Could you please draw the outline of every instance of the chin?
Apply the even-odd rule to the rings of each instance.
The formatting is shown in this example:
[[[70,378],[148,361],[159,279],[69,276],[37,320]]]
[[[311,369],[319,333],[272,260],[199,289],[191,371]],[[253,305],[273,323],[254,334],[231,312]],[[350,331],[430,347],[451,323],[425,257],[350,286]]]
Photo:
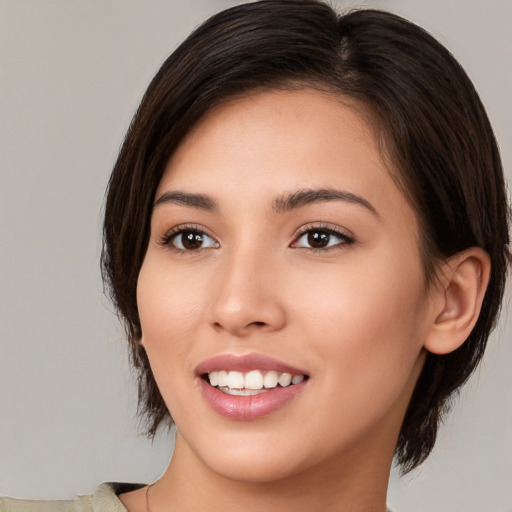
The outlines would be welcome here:
[[[292,463],[284,458],[280,453],[273,457],[274,454],[268,454],[267,456],[263,455],[250,460],[246,457],[223,457],[222,460],[216,460],[209,465],[210,469],[223,478],[243,483],[252,484],[266,484],[288,478],[306,468],[298,468],[296,464]]]
[[[263,484],[285,479],[307,469],[311,462],[311,457],[297,449],[297,441],[291,444],[287,443],[285,438],[274,433],[249,431],[251,429],[242,429],[238,432],[231,430],[220,435],[219,431],[210,432],[210,437],[201,439],[197,438],[189,446],[199,460],[202,465],[220,477],[233,481],[246,483]]]

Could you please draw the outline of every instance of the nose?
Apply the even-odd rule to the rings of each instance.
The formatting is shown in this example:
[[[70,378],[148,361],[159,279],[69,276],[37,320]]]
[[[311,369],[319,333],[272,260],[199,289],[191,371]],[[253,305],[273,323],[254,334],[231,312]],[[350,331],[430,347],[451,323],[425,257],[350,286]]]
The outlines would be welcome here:
[[[224,331],[233,336],[244,338],[256,332],[262,333],[276,331],[282,329],[286,322],[286,314],[281,291],[278,265],[267,258],[245,252],[236,254],[222,262],[222,266],[216,276],[212,300],[208,314],[211,325],[218,331]]]

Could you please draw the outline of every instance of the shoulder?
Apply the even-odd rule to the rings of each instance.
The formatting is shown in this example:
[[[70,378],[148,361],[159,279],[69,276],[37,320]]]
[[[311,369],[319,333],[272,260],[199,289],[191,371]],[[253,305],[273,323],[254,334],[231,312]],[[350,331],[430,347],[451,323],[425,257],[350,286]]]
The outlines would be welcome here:
[[[43,500],[27,500],[11,498],[0,498],[0,512],[127,512],[127,510],[118,498],[118,494],[131,491],[142,487],[142,484],[105,483],[98,486],[92,495],[81,495],[72,500],[47,501]]]

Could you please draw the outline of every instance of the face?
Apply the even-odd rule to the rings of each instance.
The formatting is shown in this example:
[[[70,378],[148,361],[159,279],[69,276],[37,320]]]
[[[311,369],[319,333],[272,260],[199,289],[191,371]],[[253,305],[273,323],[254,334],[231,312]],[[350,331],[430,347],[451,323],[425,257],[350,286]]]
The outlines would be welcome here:
[[[139,277],[137,293],[144,344],[160,391],[178,428],[177,453],[218,474],[238,480],[263,481],[279,479],[326,465],[354,464],[362,455],[391,457],[405,410],[423,363],[423,347],[431,310],[418,250],[418,229],[415,214],[388,174],[366,119],[345,101],[311,90],[257,93],[223,103],[208,114],[185,139],[169,162],[156,194],[149,245]]]

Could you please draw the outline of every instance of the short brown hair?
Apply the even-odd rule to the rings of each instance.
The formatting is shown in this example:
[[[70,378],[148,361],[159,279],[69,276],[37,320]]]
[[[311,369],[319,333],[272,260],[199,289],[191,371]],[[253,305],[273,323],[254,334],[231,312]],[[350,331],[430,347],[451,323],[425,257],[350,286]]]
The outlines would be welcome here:
[[[191,34],[164,63],[149,86],[127,134],[111,177],[106,198],[102,266],[104,278],[112,299],[125,323],[134,367],[139,370],[139,411],[148,419],[148,433],[153,436],[159,426],[171,418],[157,387],[144,349],[140,346],[141,331],[136,298],[137,279],[148,244],[153,199],[167,162],[187,133],[213,106],[243,92],[259,88],[315,87],[355,99],[369,111],[385,150],[399,175],[394,177],[414,207],[421,227],[421,249],[427,282],[435,273],[436,263],[471,246],[481,247],[489,254],[492,267],[490,280],[477,324],[464,344],[448,355],[429,354],[407,410],[396,450],[397,460],[405,472],[420,464],[433,448],[439,423],[450,397],[467,380],[481,358],[501,305],[508,262],[508,209],[499,151],[487,115],[469,78],[451,54],[423,29],[393,14],[376,10],[356,10],[340,16],[324,2],[313,0],[262,0],[232,7],[213,16]]]

